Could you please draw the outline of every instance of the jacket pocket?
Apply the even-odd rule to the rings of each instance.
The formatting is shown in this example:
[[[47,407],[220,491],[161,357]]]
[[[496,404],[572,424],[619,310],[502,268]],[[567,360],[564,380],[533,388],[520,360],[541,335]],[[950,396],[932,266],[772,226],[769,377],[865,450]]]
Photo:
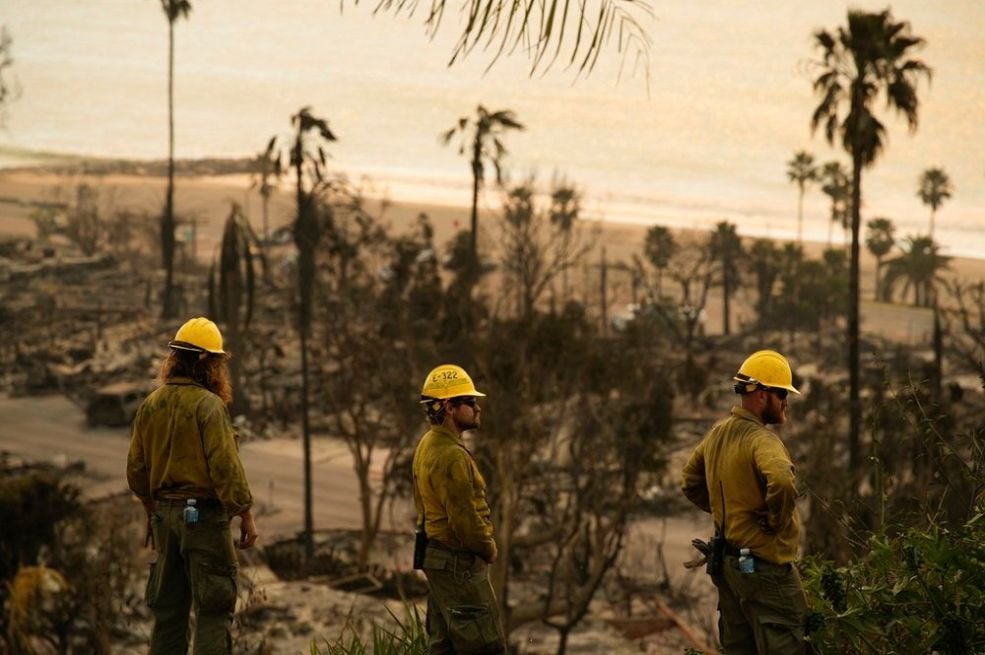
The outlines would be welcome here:
[[[481,605],[455,605],[449,607],[449,631],[451,640],[456,652],[481,654],[503,653],[503,645],[500,638],[495,616],[487,606]]]
[[[230,613],[234,611],[237,597],[236,574],[236,568],[233,567],[201,562],[194,586],[194,594],[200,611],[207,613]]]

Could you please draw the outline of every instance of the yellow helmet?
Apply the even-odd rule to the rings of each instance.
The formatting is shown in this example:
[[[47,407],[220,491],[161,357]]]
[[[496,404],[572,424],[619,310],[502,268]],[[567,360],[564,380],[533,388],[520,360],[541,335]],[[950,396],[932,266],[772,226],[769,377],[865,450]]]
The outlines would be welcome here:
[[[168,345],[173,349],[185,350],[198,352],[205,351],[215,354],[225,354],[221,332],[213,321],[203,317],[196,317],[185,322],[178,330],[174,338]]]
[[[785,389],[796,394],[801,394],[792,384],[792,373],[791,368],[786,358],[778,352],[771,350],[760,350],[749,356],[742,364],[737,374],[732,379],[738,383],[737,388],[744,384],[753,384],[773,388]]]
[[[471,378],[464,369],[456,365],[445,364],[432,369],[425,380],[421,393],[422,403],[434,399],[442,400],[462,396],[485,397],[484,393],[479,392],[475,387]]]

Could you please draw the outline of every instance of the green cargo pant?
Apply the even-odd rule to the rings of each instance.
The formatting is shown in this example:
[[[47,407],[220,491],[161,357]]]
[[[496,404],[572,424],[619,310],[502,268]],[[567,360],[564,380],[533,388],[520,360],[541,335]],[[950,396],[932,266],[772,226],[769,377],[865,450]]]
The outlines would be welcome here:
[[[160,501],[152,517],[152,522],[157,561],[152,565],[146,591],[146,602],[153,612],[155,620],[152,632],[150,654],[155,655],[183,655],[188,651],[190,609],[194,608],[196,617],[192,651],[197,655],[230,653],[232,648],[230,628],[237,595],[236,584],[237,559],[233,546],[228,513],[217,503],[199,503],[200,521],[187,526],[183,520],[184,501]]]
[[[798,572],[792,564],[776,565],[757,559],[755,573],[742,573],[738,567],[738,559],[733,556],[725,556],[721,578],[713,579],[719,591],[719,631],[722,648],[727,655],[788,655],[805,653],[804,624],[807,612],[806,599]]]
[[[501,655],[505,653],[506,643],[494,593],[488,578],[488,570],[485,561],[471,553],[441,549],[432,542],[426,550],[423,567],[429,586],[429,591],[426,620],[430,651],[434,655]]]

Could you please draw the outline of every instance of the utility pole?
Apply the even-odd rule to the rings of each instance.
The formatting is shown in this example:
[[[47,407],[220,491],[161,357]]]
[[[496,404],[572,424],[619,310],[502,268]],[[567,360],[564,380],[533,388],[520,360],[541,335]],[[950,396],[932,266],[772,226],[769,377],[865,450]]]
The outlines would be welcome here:
[[[605,338],[608,333],[607,307],[608,303],[607,294],[607,267],[606,250],[603,244],[600,251],[600,296],[602,327],[602,334]]]

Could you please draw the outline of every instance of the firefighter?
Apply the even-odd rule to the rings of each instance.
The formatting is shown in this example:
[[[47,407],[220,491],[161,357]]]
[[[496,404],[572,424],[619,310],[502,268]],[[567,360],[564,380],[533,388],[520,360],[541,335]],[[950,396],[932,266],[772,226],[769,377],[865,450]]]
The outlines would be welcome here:
[[[431,370],[424,383],[420,399],[431,427],[420,440],[413,458],[414,494],[419,530],[426,540],[419,539],[414,559],[427,577],[429,588],[426,622],[431,652],[435,655],[479,655],[504,653],[506,645],[495,596],[489,580],[487,566],[496,561],[497,551],[486,493],[486,484],[472,455],[463,443],[462,432],[480,428],[481,410],[477,400],[485,395],[477,390],[465,370],[456,365],[443,365]]]
[[[140,405],[133,422],[126,474],[131,491],[142,501],[147,514],[148,540],[157,553],[146,588],[146,601],[154,616],[150,653],[155,654],[187,653],[190,610],[195,610],[194,653],[211,654],[231,653],[232,643],[230,629],[236,598],[237,560],[230,527],[231,517],[240,518],[240,535],[235,547],[252,548],[258,536],[251,508],[253,499],[238,452],[237,437],[227,409],[232,393],[221,334],[214,322],[201,317],[186,321],[169,344],[170,352],[160,370],[161,385]]]
[[[735,393],[739,395],[740,404],[732,408],[730,416],[713,427],[696,448],[682,471],[682,491],[693,504],[713,515],[721,560],[716,562],[714,548],[708,555],[714,560],[708,568],[719,594],[719,635],[723,650],[731,655],[752,654],[788,654],[804,652],[804,623],[807,611],[806,600],[799,574],[794,564],[798,554],[800,523],[795,503],[798,496],[794,468],[789,453],[779,437],[765,426],[785,424],[788,394],[800,394],[793,385],[790,364],[780,353],[763,349],[748,356],[733,379]]]

